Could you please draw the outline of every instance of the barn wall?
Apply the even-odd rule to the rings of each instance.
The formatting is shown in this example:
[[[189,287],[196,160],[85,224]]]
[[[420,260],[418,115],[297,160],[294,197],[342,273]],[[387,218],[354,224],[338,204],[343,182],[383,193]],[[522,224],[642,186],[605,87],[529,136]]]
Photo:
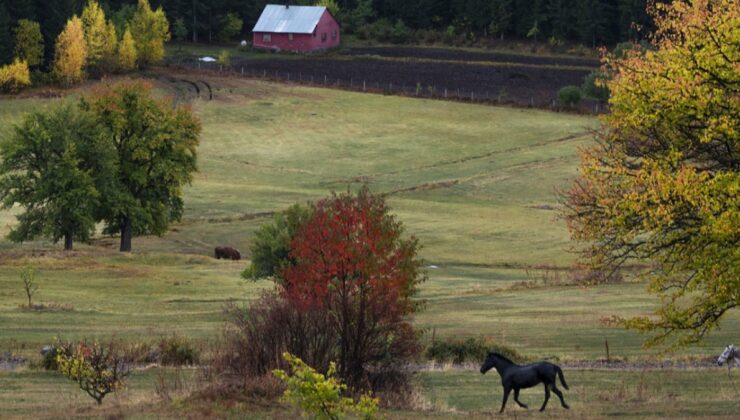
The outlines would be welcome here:
[[[332,48],[340,46],[341,36],[339,25],[330,13],[325,12],[319,22],[314,33],[315,34],[293,34],[293,39],[291,40],[289,34],[279,33],[271,33],[271,41],[267,42],[263,41],[264,32],[253,32],[253,46],[256,48],[284,50],[288,51],[307,52]],[[336,37],[331,36],[336,32]],[[324,39],[322,34],[326,34]]]

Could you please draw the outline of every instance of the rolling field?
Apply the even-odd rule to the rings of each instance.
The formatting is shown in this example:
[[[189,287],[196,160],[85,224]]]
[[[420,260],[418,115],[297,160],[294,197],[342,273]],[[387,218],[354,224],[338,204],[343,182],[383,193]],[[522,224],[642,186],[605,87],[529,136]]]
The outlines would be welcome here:
[[[216,337],[222,325],[224,304],[248,302],[271,284],[241,281],[239,274],[249,262],[219,262],[210,257],[216,245],[234,245],[247,256],[253,232],[277,210],[367,183],[373,191],[387,194],[389,204],[408,232],[420,238],[429,278],[420,291],[428,308],[416,317],[415,324],[438,337],[489,337],[534,358],[555,357],[564,362],[601,359],[606,338],[613,356],[631,361],[699,359],[714,355],[740,334],[740,316],[732,312],[719,331],[708,339],[705,347],[688,348],[679,354],[660,356],[639,347],[643,337],[631,332],[606,327],[599,319],[606,316],[643,314],[655,307],[656,301],[645,293],[646,285],[628,276],[625,283],[588,288],[568,285],[566,270],[574,261],[566,228],[557,217],[556,189],[565,188],[577,171],[577,148],[588,145],[598,120],[583,116],[356,93],[198,75],[214,87],[214,99],[193,102],[204,128],[199,153],[199,172],[185,194],[185,218],[162,237],[135,238],[133,255],[117,254],[117,238],[102,237],[66,256],[55,246],[41,242],[18,245],[0,239],[0,350],[37,360],[39,348],[58,335],[67,339],[117,336],[126,340],[150,340],[179,331],[204,343]],[[659,371],[653,373],[579,370],[567,371],[576,416],[648,416],[731,415],[733,406],[726,373],[720,369]],[[419,373],[420,389],[437,416],[468,415],[484,417],[500,404],[500,389],[496,377],[455,370]],[[52,374],[24,369],[0,373],[0,406],[19,416],[28,406],[45,413],[73,394],[81,398],[68,407],[82,416],[90,407],[72,385],[53,387],[55,398],[43,399],[38,391],[60,380]],[[24,266],[36,267],[40,289],[35,301],[67,307],[64,311],[29,311],[20,307],[25,298],[17,272]],[[0,139],[23,113],[54,101],[32,99],[0,100]],[[142,407],[145,392],[135,389],[153,387],[155,372],[136,373],[123,407],[138,406],[143,417],[158,413]],[[13,222],[15,210],[0,211],[0,234],[4,237]],[[540,389],[523,395],[533,406],[541,403]],[[551,400],[549,416],[564,414]],[[538,280],[556,273],[563,282]],[[630,382],[645,383],[640,396]],[[157,82],[164,92],[172,91],[172,84]],[[509,414],[521,415],[524,411],[509,405]],[[196,76],[177,73],[176,78],[195,80]],[[626,393],[620,394],[621,381],[625,381]],[[705,389],[717,385],[717,393]]]

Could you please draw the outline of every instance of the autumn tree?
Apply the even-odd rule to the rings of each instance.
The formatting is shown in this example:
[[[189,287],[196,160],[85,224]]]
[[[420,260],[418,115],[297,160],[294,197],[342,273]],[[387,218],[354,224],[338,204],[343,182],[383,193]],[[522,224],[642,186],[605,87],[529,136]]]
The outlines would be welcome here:
[[[740,75],[737,65],[740,60],[740,6],[734,0],[696,0],[689,2],[659,3],[652,14],[657,26],[650,48],[636,48],[626,52],[624,57],[607,59],[604,70],[610,77],[606,83],[610,93],[610,114],[603,118],[597,145],[583,152],[579,179],[565,196],[567,208],[565,215],[573,238],[584,243],[583,259],[595,269],[610,272],[630,262],[646,262],[650,268],[643,274],[649,279],[649,291],[660,296],[661,305],[652,316],[621,320],[624,326],[656,334],[647,344],[663,344],[675,347],[700,341],[706,334],[718,327],[723,316],[740,304],[740,121]]]
[[[54,72],[61,83],[65,86],[70,86],[76,83],[83,81],[85,77],[84,68],[87,57],[87,50],[82,23],[79,17],[73,16],[67,23],[64,29],[57,39],[55,49]]]
[[[286,298],[299,310],[320,310],[330,314],[332,333],[336,336],[339,374],[351,387],[362,388],[369,365],[383,360],[407,360],[415,353],[415,334],[407,318],[417,307],[414,297],[418,286],[425,278],[420,270],[421,262],[417,255],[419,245],[415,238],[402,238],[403,226],[391,214],[382,197],[374,195],[365,187],[355,195],[349,193],[337,195],[314,204],[309,217],[298,230],[291,244],[290,256],[296,262],[285,268],[281,281]]]
[[[98,72],[107,71],[111,69],[116,60],[115,56],[117,51],[117,36],[115,26],[112,21],[107,21],[103,10],[95,0],[90,0],[82,12],[81,18],[87,51],[87,64],[93,71]]]
[[[27,63],[29,67],[34,68],[43,64],[44,50],[44,42],[39,23],[24,19],[18,20],[18,25],[15,30],[15,57]]]
[[[16,59],[13,63],[0,67],[0,92],[5,92],[14,93],[22,89],[31,85],[30,71],[28,65],[23,61]]]
[[[96,167],[106,161],[106,152],[101,148],[95,121],[88,113],[80,112],[71,106],[66,105],[50,111],[39,111],[29,114],[16,128],[11,138],[0,146],[0,197],[4,209],[19,205],[24,209],[17,217],[19,223],[10,230],[9,239],[19,242],[45,237],[55,242],[64,239],[64,250],[72,250],[74,240],[87,241],[95,231],[95,214],[100,198],[94,178]]]
[[[145,66],[159,63],[163,59],[165,51],[164,46],[165,42],[170,40],[169,24],[164,11],[160,6],[156,11],[151,9],[148,0],[139,0],[136,11],[130,23],[130,28],[136,44],[139,64]]]
[[[133,37],[129,29],[127,28],[124,33],[118,48],[118,69],[124,72],[132,71],[136,69],[137,53],[136,45]]]
[[[180,220],[183,210],[182,187],[192,181],[192,174],[196,169],[196,152],[201,127],[199,122],[188,107],[173,107],[171,100],[160,100],[153,97],[151,86],[142,82],[124,82],[114,85],[103,85],[89,98],[85,100],[84,107],[93,112],[101,126],[101,135],[115,152],[115,171],[112,182],[103,192],[100,217],[105,223],[105,233],[121,233],[120,251],[131,251],[131,241],[133,236],[148,234],[164,234],[171,222]]]

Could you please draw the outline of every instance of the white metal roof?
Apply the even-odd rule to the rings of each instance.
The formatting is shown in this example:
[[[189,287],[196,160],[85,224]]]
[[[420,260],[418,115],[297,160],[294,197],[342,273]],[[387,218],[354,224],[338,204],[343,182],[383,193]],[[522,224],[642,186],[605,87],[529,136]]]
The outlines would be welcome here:
[[[252,32],[291,33],[310,34],[314,31],[327,7],[319,6],[303,6],[267,5],[255,26]]]

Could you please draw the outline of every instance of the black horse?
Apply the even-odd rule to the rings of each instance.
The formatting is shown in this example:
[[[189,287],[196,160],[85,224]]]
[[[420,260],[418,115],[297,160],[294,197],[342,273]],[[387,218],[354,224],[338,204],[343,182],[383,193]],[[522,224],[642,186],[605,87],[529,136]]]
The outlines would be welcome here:
[[[540,383],[544,383],[545,389],[545,400],[539,411],[544,411],[550,397],[550,390],[556,394],[559,398],[563,407],[569,410],[569,406],[564,401],[562,392],[556,386],[556,375],[559,376],[561,382],[565,389],[569,389],[564,379],[563,372],[559,366],[546,362],[540,362],[523,366],[519,366],[507,358],[500,354],[493,352],[488,354],[487,358],[481,367],[480,371],[483,375],[492,368],[496,369],[501,377],[504,390],[503,400],[500,413],[504,411],[510,391],[514,389],[514,399],[518,405],[526,409],[529,407],[519,401],[519,393],[520,389],[529,388],[536,386]]]

